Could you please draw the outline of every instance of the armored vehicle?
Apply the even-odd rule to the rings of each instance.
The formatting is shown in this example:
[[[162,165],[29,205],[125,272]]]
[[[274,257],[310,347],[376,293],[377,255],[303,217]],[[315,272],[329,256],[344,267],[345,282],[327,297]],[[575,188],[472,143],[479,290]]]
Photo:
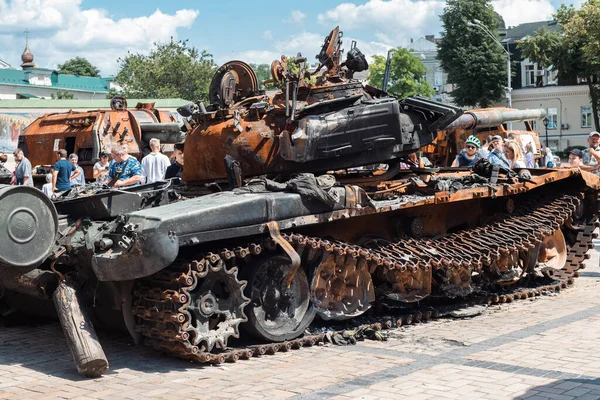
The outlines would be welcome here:
[[[257,90],[254,72],[241,61],[228,63],[217,71],[211,86],[211,105],[197,103],[183,110],[194,126],[186,138],[184,179],[188,185],[229,182],[234,189],[171,202],[170,181],[120,190],[100,188],[62,198],[54,204],[32,188],[0,186],[0,275],[4,308],[40,312],[53,302],[81,374],[97,377],[109,367],[91,325],[115,322],[115,312],[134,340],[172,354],[202,362],[221,362],[314,344],[323,337],[304,333],[315,319],[340,321],[368,315],[387,327],[434,318],[444,300],[486,303],[506,302],[534,296],[542,290],[559,290],[573,282],[586,257],[597,221],[599,180],[595,175],[573,169],[509,170],[480,161],[473,170],[401,169],[400,164],[462,114],[458,109],[419,98],[397,100],[351,79],[354,72],[367,67],[363,56],[354,45],[342,63],[341,33],[337,27],[326,39],[318,58],[322,68],[308,75],[301,64],[297,75],[290,72],[284,59],[272,63],[272,78],[284,88],[272,98]],[[369,167],[384,163],[388,169]],[[382,318],[377,309],[387,310]]]
[[[131,155],[140,159],[149,152],[148,143],[152,137],[160,139],[163,144],[182,143],[185,138],[185,128],[177,113],[155,109],[153,103],[139,103],[129,109],[125,98],[118,96],[110,100],[110,109],[96,110],[84,112],[71,111],[64,113],[51,113],[38,118],[30,124],[19,138],[19,145],[34,167],[39,165],[38,175],[46,173],[50,166],[56,162],[56,150],[65,149],[68,154],[74,153],[78,155],[79,165],[83,168],[86,179],[93,179],[93,165],[99,158],[99,153],[103,151],[109,152],[113,145],[125,145]]]
[[[9,184],[11,181],[13,176],[12,172],[5,167],[5,163],[7,162],[8,158],[5,154],[1,153],[0,154],[0,184]]]

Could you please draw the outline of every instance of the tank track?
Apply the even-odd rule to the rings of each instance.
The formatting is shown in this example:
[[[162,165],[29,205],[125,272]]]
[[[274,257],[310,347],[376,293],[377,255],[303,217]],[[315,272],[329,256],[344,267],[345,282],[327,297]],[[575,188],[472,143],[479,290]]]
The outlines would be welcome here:
[[[282,235],[304,259],[309,261],[332,255],[336,257],[336,262],[365,263],[372,274],[379,272],[387,273],[391,271],[412,277],[430,269],[442,277],[452,277],[453,271],[462,270],[485,272],[502,256],[509,252],[528,251],[569,221],[580,200],[577,195],[563,195],[533,198],[527,204],[505,218],[478,227],[457,232],[438,239],[402,239],[392,243],[377,241],[365,247],[334,240],[326,240],[294,233]],[[277,245],[269,237],[260,242],[207,254],[191,262],[178,261],[167,269],[137,282],[134,288],[134,306],[132,310],[138,321],[136,328],[145,338],[146,344],[166,353],[204,363],[234,362],[240,359],[310,346],[327,340],[327,334],[309,335],[281,343],[255,345],[232,349],[227,347],[226,337],[220,351],[211,353],[191,343],[189,332],[189,312],[185,310],[190,304],[189,293],[209,268],[225,268],[229,271],[243,265],[264,251],[277,251]],[[568,248],[567,260],[563,268],[552,275],[555,280],[552,284],[525,288],[503,288],[501,294],[482,290],[467,297],[463,305],[507,303],[540,295],[545,291],[559,291],[573,283],[588,256],[587,251],[593,247],[594,230],[599,224],[595,213],[577,234],[575,244]],[[429,306],[421,306],[400,315],[370,318],[367,325],[376,330],[385,329],[435,319],[440,315],[440,310]],[[239,321],[230,337],[237,337]],[[240,287],[245,286],[245,281],[240,281]],[[248,303],[246,298],[242,307]]]

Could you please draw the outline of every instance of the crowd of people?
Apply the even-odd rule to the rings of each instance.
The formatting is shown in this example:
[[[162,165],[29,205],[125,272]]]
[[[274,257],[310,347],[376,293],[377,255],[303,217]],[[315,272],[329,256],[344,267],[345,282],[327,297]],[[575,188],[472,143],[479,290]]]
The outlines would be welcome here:
[[[110,153],[103,151],[99,153],[99,160],[93,165],[93,177],[97,185],[104,185],[115,188],[120,188],[155,182],[177,177],[181,177],[183,169],[183,149],[177,145],[173,154],[173,163],[166,154],[161,153],[161,145],[158,139],[153,138],[149,141],[150,153],[144,157],[141,162],[129,154],[126,146],[117,145],[112,147]],[[81,187],[86,185],[84,170],[78,164],[78,155],[74,153],[67,156],[67,150],[61,149],[56,152],[57,160],[52,168],[52,172],[46,175],[46,183],[42,187],[42,191],[49,197],[76,187]],[[17,164],[14,173],[14,184],[33,186],[32,166],[29,160],[25,157],[22,149],[18,148],[14,151],[15,160]]]
[[[486,137],[482,144],[478,137],[472,135],[467,138],[464,149],[457,155],[451,166],[456,167],[472,167],[480,159],[486,159],[492,164],[511,169],[518,168],[538,168],[543,167],[552,168],[556,167],[554,157],[551,150],[547,147],[543,152],[543,157],[536,161],[533,144],[529,142],[523,146],[518,142],[513,134],[509,133],[505,139],[498,135]],[[574,168],[574,167],[600,175],[600,132],[594,131],[587,136],[589,146],[586,150],[572,149],[569,154],[568,163],[560,167]]]

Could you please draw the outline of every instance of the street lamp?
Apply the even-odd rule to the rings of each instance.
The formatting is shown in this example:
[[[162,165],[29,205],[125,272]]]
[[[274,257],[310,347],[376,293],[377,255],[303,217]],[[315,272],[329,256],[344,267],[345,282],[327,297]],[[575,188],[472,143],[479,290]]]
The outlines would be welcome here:
[[[546,147],[549,147],[548,132],[549,119],[545,117],[543,120],[543,123],[545,127],[545,133],[546,143]]]
[[[474,23],[469,21],[467,23],[467,27],[476,27],[480,29],[486,33],[491,39],[503,49],[507,56],[507,68],[508,72],[507,85],[507,107],[512,109],[512,101],[511,94],[512,90],[511,81],[511,68],[510,53],[508,49],[508,42],[507,44],[507,48],[505,49],[501,42],[489,31],[481,21],[474,19]]]

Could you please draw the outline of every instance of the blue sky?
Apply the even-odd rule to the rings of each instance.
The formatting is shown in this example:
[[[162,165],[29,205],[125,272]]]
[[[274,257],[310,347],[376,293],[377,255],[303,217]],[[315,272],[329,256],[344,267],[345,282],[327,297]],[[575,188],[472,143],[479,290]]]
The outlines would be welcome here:
[[[219,64],[232,59],[241,59],[248,62],[267,63],[283,54],[293,55],[300,51],[313,63],[324,36],[338,24],[343,30],[347,48],[352,40],[357,40],[359,48],[368,56],[385,53],[389,47],[405,46],[413,39],[429,34],[439,35],[442,28],[438,18],[446,2],[439,0],[366,0],[342,2],[306,0],[302,2],[260,1],[184,1],[46,0],[0,0],[0,59],[18,68],[24,45],[23,29],[28,28],[30,32],[30,46],[39,67],[55,68],[57,64],[76,56],[86,57],[101,69],[103,76],[114,74],[118,69],[117,58],[125,56],[129,52],[147,52],[154,41],[167,42],[171,36],[177,39],[187,39],[195,47],[208,50]],[[492,0],[493,5],[509,25],[548,19],[561,2],[551,0]]]

